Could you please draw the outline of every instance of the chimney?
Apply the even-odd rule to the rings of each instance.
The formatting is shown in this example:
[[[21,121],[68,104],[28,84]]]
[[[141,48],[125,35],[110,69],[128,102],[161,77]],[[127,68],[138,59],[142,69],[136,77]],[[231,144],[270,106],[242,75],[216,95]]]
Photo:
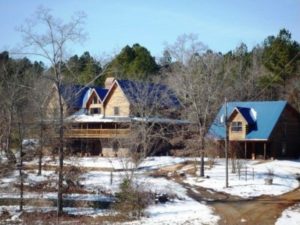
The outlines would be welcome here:
[[[115,79],[114,77],[107,77],[105,81],[105,88],[108,89],[110,88]]]

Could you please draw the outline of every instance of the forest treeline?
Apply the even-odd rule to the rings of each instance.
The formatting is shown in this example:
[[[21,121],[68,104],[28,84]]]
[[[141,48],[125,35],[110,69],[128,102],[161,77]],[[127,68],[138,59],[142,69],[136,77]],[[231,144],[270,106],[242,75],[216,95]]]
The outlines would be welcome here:
[[[226,53],[214,52],[203,45],[200,50],[198,49],[191,50],[188,54],[193,55],[189,60],[199,60],[209,54],[212,54],[221,59],[223,68],[220,72],[220,76],[226,76],[226,84],[237,94],[229,97],[238,100],[253,100],[262,99],[269,100],[286,99],[296,103],[300,87],[298,87],[299,63],[300,59],[299,54],[300,48],[298,42],[292,39],[291,33],[287,29],[283,29],[275,36],[269,36],[259,44],[249,50],[246,44],[242,43],[234,49]],[[125,46],[116,56],[112,57],[111,61],[105,64],[95,58],[87,51],[80,55],[76,55],[72,56],[64,62],[64,76],[66,80],[70,80],[74,83],[85,85],[105,69],[104,75],[95,80],[94,85],[102,85],[107,76],[112,76],[124,79],[131,79],[144,81],[157,79],[159,76],[163,81],[168,76],[172,76],[172,72],[176,73],[175,68],[181,63],[188,65],[175,51],[182,47],[186,48],[180,54],[187,54],[187,48],[193,46],[186,46],[191,43],[197,41],[194,35],[181,35],[177,41],[176,46],[166,46],[162,56],[159,58],[155,59],[147,48],[137,44],[130,46]],[[0,54],[1,74],[1,85],[3,90],[5,85],[3,81],[9,79],[9,74],[18,72],[19,76],[17,78],[25,82],[24,77],[28,74],[32,74],[32,76],[38,76],[49,70],[43,62],[33,62],[26,58],[17,59],[10,56],[9,52],[5,51]]]
[[[226,53],[215,52],[209,49],[194,35],[181,35],[175,43],[166,46],[161,57],[155,59],[147,48],[137,44],[126,46],[115,56],[109,62],[105,64],[93,56],[87,51],[80,56],[74,55],[62,63],[62,69],[64,82],[85,85],[102,85],[106,77],[111,76],[124,79],[159,82],[165,83],[175,90],[185,106],[186,110],[190,112],[189,107],[194,104],[188,99],[194,99],[200,108],[205,104],[209,103],[208,112],[201,115],[214,115],[225,97],[229,100],[235,101],[274,100],[288,100],[296,109],[300,110],[300,44],[292,38],[292,34],[287,29],[283,29],[275,36],[268,36],[261,43],[249,50],[246,44],[242,43],[234,49]],[[15,58],[5,51],[0,54],[0,119],[10,123],[13,119],[16,107],[34,108],[33,99],[40,104],[39,100],[47,93],[38,87],[44,87],[40,78],[52,72],[52,67],[47,68],[43,62],[31,61],[27,58]],[[92,84],[88,83],[100,74],[102,74]],[[203,116],[198,116],[197,121],[204,122]],[[184,116],[193,120],[193,116],[189,113]],[[30,112],[27,117],[34,116]],[[50,84],[51,78],[45,84]],[[1,130],[9,127],[2,126]],[[21,110],[27,112],[32,110]],[[197,115],[197,110],[194,110]]]

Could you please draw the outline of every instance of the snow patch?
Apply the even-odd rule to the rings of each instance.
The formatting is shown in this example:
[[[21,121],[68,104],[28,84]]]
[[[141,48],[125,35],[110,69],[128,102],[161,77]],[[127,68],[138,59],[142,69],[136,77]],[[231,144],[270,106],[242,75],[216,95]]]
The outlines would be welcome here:
[[[300,205],[299,203],[295,205],[291,207],[290,207],[283,211],[281,216],[278,219],[275,224],[276,225],[299,225],[300,223]]]

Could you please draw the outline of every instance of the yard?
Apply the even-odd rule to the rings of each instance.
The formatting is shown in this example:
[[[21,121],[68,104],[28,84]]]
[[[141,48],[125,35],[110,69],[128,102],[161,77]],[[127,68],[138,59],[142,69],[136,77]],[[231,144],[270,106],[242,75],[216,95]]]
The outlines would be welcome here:
[[[300,199],[300,193],[298,187],[298,179],[300,172],[300,161],[240,161],[240,170],[235,174],[229,173],[229,188],[225,188],[224,159],[216,159],[211,168],[207,162],[205,173],[205,178],[198,177],[198,158],[163,157],[149,157],[136,169],[134,181],[140,187],[157,195],[164,195],[173,196],[166,202],[156,202],[147,207],[143,217],[139,220],[127,221],[118,219],[118,213],[111,207],[115,199],[115,195],[119,190],[120,184],[130,171],[133,165],[127,158],[113,158],[85,157],[83,158],[66,158],[65,163],[65,168],[80,168],[80,173],[76,175],[70,172],[71,180],[78,180],[78,187],[72,187],[64,194],[65,204],[65,216],[61,218],[64,224],[98,224],[102,222],[131,225],[136,224],[231,224],[235,222],[245,224],[255,224],[255,222],[265,220],[267,224],[298,224],[300,220],[300,207],[297,203]],[[37,160],[30,161],[25,163],[26,173],[24,192],[25,205],[23,214],[18,212],[19,183],[19,177],[17,169],[8,173],[0,179],[0,208],[1,212],[0,216],[2,224],[45,224],[48,220],[50,225],[56,223],[55,215],[57,195],[56,188],[57,175],[56,173],[57,161],[45,156],[44,161],[44,169],[41,176],[37,176]],[[265,179],[273,176],[273,185],[265,184]],[[271,215],[265,219],[264,214]],[[248,212],[252,213],[251,218]],[[1,163],[6,163],[3,159]]]

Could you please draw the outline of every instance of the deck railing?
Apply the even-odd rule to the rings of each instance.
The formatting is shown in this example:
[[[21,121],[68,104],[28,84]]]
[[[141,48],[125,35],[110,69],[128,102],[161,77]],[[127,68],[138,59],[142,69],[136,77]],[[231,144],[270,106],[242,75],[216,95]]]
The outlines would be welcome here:
[[[66,129],[65,136],[68,138],[124,138],[128,136],[130,132],[130,129],[68,129],[67,131]]]

